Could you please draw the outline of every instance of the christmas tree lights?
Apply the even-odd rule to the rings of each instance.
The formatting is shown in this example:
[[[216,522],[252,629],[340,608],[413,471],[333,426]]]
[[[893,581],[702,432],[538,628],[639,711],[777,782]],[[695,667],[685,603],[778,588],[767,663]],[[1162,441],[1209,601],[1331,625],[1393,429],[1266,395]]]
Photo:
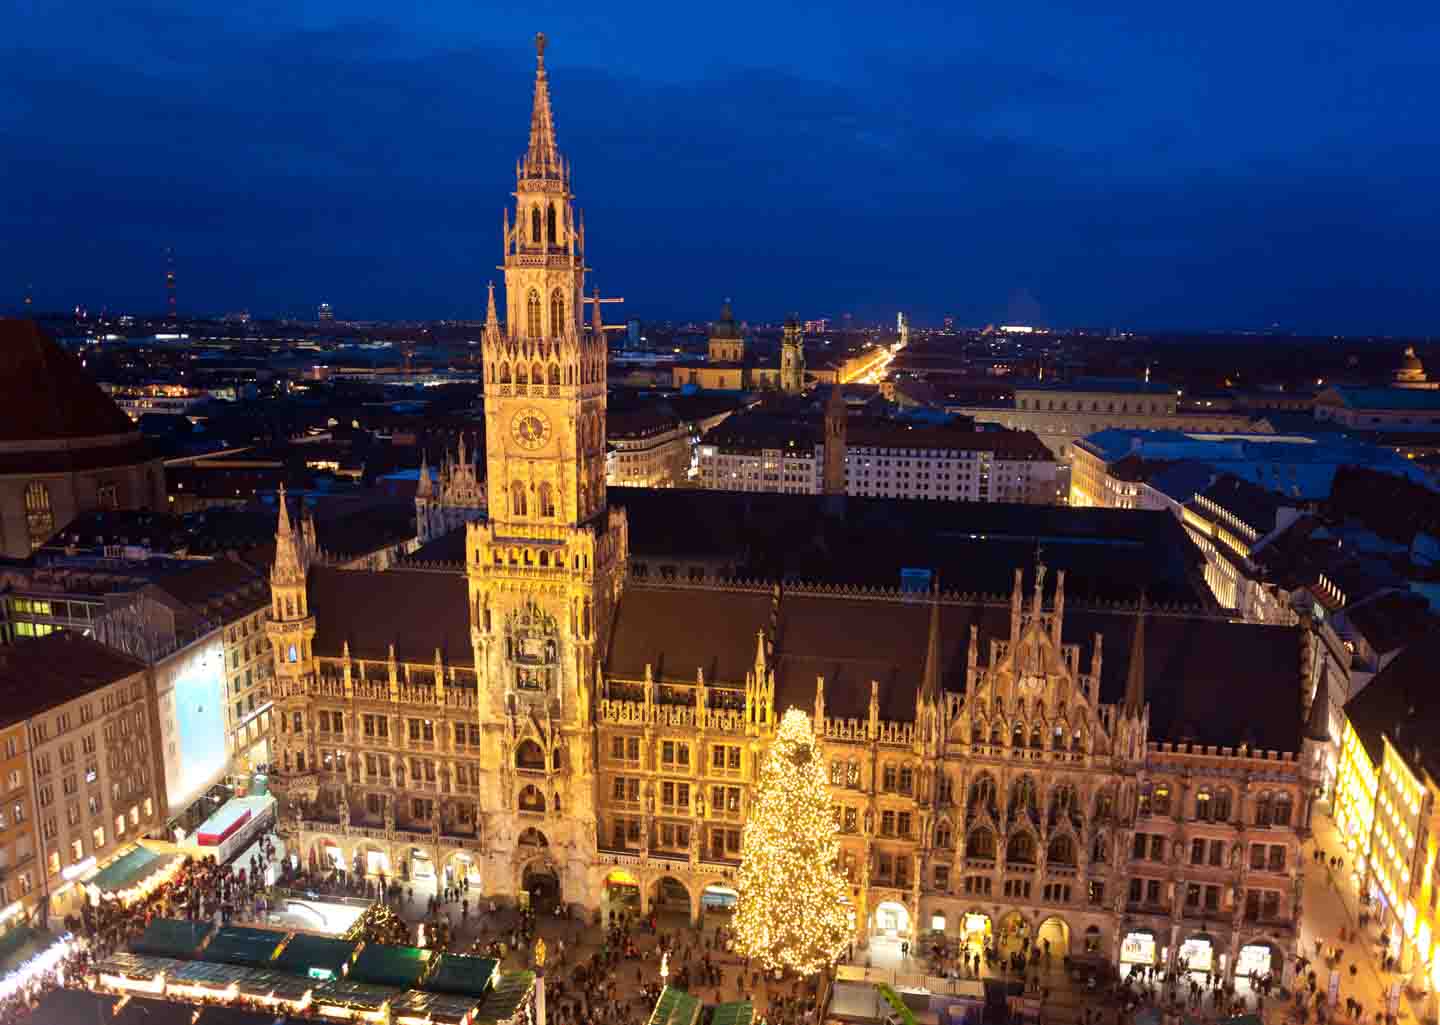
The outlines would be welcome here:
[[[766,760],[743,834],[742,859],[737,886],[738,900],[733,923],[738,951],[768,969],[787,969],[808,976],[833,963],[853,937],[846,881],[837,868],[839,848],[822,758],[807,714],[793,708],[784,715]]]

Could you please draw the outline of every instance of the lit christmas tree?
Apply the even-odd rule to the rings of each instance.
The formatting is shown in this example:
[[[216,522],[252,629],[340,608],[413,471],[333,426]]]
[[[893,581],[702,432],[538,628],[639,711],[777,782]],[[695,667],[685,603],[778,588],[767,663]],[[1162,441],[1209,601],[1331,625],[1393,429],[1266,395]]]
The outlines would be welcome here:
[[[793,708],[785,714],[766,760],[743,834],[742,859],[737,887],[739,896],[733,923],[739,952],[769,969],[789,969],[808,976],[833,963],[853,938],[846,880],[836,866],[839,848],[822,758],[807,714]]]

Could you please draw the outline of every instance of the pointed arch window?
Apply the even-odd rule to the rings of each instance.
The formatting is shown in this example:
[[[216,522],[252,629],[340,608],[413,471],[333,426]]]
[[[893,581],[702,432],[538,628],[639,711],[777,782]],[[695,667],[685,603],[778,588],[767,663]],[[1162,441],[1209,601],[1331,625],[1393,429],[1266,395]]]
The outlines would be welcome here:
[[[511,382],[510,368],[508,362],[502,362],[499,367],[498,376],[499,383],[506,384]]]
[[[565,304],[562,289],[557,288],[552,291],[550,302],[550,324],[552,337],[560,338],[565,335],[564,325],[565,319]]]
[[[545,380],[545,374],[544,367],[539,363],[533,363],[531,371],[531,383],[538,385],[543,384]]]
[[[543,335],[541,300],[538,291],[531,289],[527,297],[527,337],[538,338]],[[536,215],[538,220],[538,210]]]
[[[24,500],[27,523],[32,549],[40,547],[54,532],[54,517],[49,489],[42,481],[32,481],[25,489]]]
[[[552,363],[549,367],[548,372],[548,383],[552,386],[560,386],[560,372],[557,364]]]
[[[537,244],[542,241],[541,226],[541,216],[539,206],[532,208],[531,221],[531,241]]]
[[[556,210],[553,204],[547,207],[546,222],[546,241],[551,245],[555,245],[557,240],[557,223]]]
[[[517,363],[516,368],[516,384],[528,384],[528,373],[526,364],[522,363]]]
[[[545,482],[540,485],[539,492],[539,515],[546,518],[555,517],[555,508],[553,488],[549,482]]]
[[[526,497],[524,484],[519,481],[514,481],[511,487],[511,514],[518,517],[526,516]]]

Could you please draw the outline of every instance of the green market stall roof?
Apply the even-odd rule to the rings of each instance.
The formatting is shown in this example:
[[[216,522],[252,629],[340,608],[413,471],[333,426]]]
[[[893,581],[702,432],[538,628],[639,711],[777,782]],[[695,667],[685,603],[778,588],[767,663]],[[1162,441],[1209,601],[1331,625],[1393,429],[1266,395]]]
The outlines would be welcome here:
[[[399,946],[368,943],[362,947],[351,968],[349,977],[355,981],[401,989],[414,988],[429,969],[431,960],[436,956],[432,951],[410,946]]]
[[[301,1004],[319,982],[313,979],[270,969],[250,969],[239,983],[239,991],[242,996],[257,999],[272,999],[292,1004]]]
[[[194,959],[215,927],[212,923],[162,918],[152,921],[142,934],[128,944],[130,951],[137,954],[183,959]]]
[[[528,971],[511,971],[501,973],[492,990],[476,1013],[475,1019],[476,1023],[500,1023],[507,1022],[514,1018],[518,1009],[524,1004],[534,989],[535,973]]]
[[[667,985],[662,991],[649,1020],[650,1025],[694,1025],[699,1020],[702,1008],[700,1000],[683,991]]]
[[[353,941],[295,933],[268,967],[296,975],[314,978],[338,977],[343,976],[360,943]],[[312,974],[312,969],[318,972],[328,972],[329,976]]]
[[[112,862],[85,884],[104,894],[114,894],[131,888],[184,856],[174,853],[160,853],[140,844]]]
[[[713,1010],[711,1025],[751,1025],[754,1016],[753,1005],[750,1001],[735,1001],[717,1005]]]
[[[245,927],[228,926],[217,929],[204,949],[204,957],[210,961],[242,966],[264,966],[269,964],[277,951],[286,940],[286,933],[278,931]]]
[[[412,990],[408,990],[396,997],[391,1003],[392,1017],[396,1019],[413,1018],[433,1022],[437,1025],[453,1025],[470,1020],[469,1015],[479,1007],[480,1000],[473,996]]]
[[[497,959],[450,953],[443,953],[429,975],[424,980],[423,987],[426,991],[482,997],[489,992],[496,982],[498,971]]]
[[[346,979],[333,979],[319,985],[314,991],[314,1001],[317,1005],[343,1008],[351,1011],[377,1012],[384,1008],[398,993],[394,988],[357,982]]]

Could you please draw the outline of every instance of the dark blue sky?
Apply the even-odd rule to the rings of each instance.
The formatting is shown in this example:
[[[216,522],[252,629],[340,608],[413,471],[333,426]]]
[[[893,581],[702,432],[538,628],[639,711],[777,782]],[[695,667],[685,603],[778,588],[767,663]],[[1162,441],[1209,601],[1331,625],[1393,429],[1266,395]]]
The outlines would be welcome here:
[[[535,30],[546,31],[559,145],[572,162],[599,285],[641,318],[711,315],[728,293],[742,316],[886,315],[903,307],[924,323],[949,310],[975,325],[1030,310],[1052,325],[1219,328],[1283,326],[1305,331],[1429,333],[1440,314],[1440,147],[1435,136],[1440,96],[1440,12],[1422,0],[1173,4],[1145,0],[874,3],[624,4],[253,0],[243,4],[21,0],[0,44],[0,308],[14,306],[29,280],[39,307],[161,308],[165,245],[176,246],[182,310],[301,312],[326,299],[348,317],[478,317],[499,255],[500,216],[527,133]]]

